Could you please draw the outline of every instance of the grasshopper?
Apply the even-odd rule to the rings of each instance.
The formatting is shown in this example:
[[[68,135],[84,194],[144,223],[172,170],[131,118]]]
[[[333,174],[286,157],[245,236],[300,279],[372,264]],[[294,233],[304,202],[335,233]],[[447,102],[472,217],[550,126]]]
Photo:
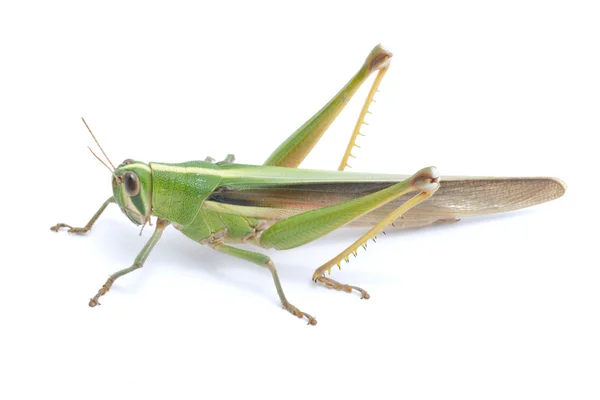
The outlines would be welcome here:
[[[392,54],[378,44],[369,54],[360,69],[330,101],[282,143],[261,166],[236,164],[232,154],[219,163],[211,159],[178,163],[141,162],[127,159],[115,168],[84,120],[86,126],[110,166],[89,149],[112,173],[112,196],[108,198],[85,226],[80,228],[61,223],[51,227],[54,232],[66,227],[70,233],[86,234],[109,204],[116,203],[132,223],[143,226],[151,223],[151,216],[156,217],[155,230],[130,267],[114,272],[88,303],[91,308],[100,304],[99,298],[107,293],[118,278],[142,267],[167,226],[171,225],[191,239],[215,250],[253,263],[269,270],[283,309],[313,325],[317,323],[315,318],[291,304],[286,297],[275,266],[271,258],[261,253],[234,246],[250,244],[267,249],[285,250],[304,245],[346,225],[369,226],[368,231],[340,253],[315,270],[312,279],[328,288],[346,292],[357,292],[366,300],[370,295],[362,288],[338,282],[325,274],[348,258],[390,225],[401,227],[417,227],[443,222],[457,221],[459,217],[494,213],[520,209],[558,198],[565,192],[565,185],[556,178],[500,178],[446,177],[442,181],[435,167],[427,167],[410,176],[391,174],[357,173],[346,172],[348,161],[373,98],[390,65]],[[297,169],[302,162],[362,84],[374,73],[376,74],[337,171]]]

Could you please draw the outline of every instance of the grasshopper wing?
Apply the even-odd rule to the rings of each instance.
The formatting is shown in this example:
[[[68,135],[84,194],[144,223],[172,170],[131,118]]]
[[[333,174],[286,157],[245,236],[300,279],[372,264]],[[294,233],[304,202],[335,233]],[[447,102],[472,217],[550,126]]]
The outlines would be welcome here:
[[[396,221],[395,225],[399,227],[417,227],[436,223],[451,222],[463,217],[483,215],[516,210],[536,205],[559,198],[565,193],[566,187],[563,182],[555,178],[502,178],[480,177],[445,177],[441,182],[440,188],[431,198],[415,207],[405,214],[401,220]],[[353,221],[353,225],[364,226],[372,225],[408,199],[407,195]]]
[[[351,176],[347,173],[331,173],[322,176],[314,174],[314,180],[303,176],[297,176],[302,180],[296,181],[290,175],[299,174],[306,175],[308,171],[285,169],[288,176],[261,183],[251,182],[246,179],[238,179],[218,188],[207,199],[205,207],[221,212],[227,212],[257,218],[273,220],[281,220],[303,212],[336,204],[369,194],[390,186],[408,177],[400,175],[379,175],[363,174]],[[565,193],[565,184],[556,178],[500,178],[478,177],[442,177],[440,188],[433,197],[407,212],[396,225],[400,227],[413,227],[454,220],[461,217],[481,215],[521,209],[556,199]],[[366,226],[375,224],[413,195],[408,194],[354,220],[351,225]]]

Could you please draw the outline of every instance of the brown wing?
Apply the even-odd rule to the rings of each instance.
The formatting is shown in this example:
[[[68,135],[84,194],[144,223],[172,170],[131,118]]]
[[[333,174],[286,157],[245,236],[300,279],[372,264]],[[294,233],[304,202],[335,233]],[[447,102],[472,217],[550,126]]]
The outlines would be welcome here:
[[[440,188],[433,197],[406,213],[399,226],[410,227],[426,225],[439,221],[452,220],[459,217],[480,215],[515,210],[535,205],[558,198],[564,194],[565,186],[560,180],[553,178],[507,178],[447,177],[441,181]],[[206,207],[220,211],[236,213],[257,218],[274,219],[283,219],[306,211],[328,206],[366,195],[393,185],[396,181],[380,182],[358,181],[360,182],[337,182],[294,184],[236,189],[224,187],[218,189],[207,198]],[[384,206],[353,221],[352,225],[373,225],[413,195],[408,194]]]
[[[451,221],[462,217],[482,215],[516,210],[540,204],[561,197],[565,192],[566,188],[563,182],[554,178],[483,178],[449,177],[441,182],[440,189],[429,199],[407,212],[402,220],[397,223],[400,227],[414,227],[428,225],[433,223]],[[354,221],[352,225],[360,225],[365,226],[374,224],[409,198],[408,194]]]

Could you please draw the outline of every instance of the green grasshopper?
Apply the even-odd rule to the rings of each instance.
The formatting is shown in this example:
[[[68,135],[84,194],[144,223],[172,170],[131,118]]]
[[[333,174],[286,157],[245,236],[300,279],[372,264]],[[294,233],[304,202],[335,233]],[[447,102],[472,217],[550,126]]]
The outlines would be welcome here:
[[[155,230],[131,266],[112,274],[89,303],[90,308],[99,305],[99,298],[107,293],[118,278],[142,267],[167,226],[171,225],[191,239],[215,250],[256,264],[269,270],[284,309],[314,325],[317,319],[292,305],[286,298],[273,261],[261,253],[232,246],[250,244],[267,249],[285,250],[304,245],[346,225],[370,226],[369,230],[344,250],[315,270],[312,280],[329,288],[347,292],[357,291],[366,300],[370,295],[361,288],[337,282],[324,274],[345,260],[390,225],[414,227],[458,220],[462,216],[480,215],[519,209],[555,199],[563,195],[566,186],[559,180],[552,178],[487,178],[447,177],[442,182],[435,167],[427,167],[408,177],[401,175],[345,172],[366,114],[380,83],[389,67],[393,55],[378,44],[370,53],[357,73],[328,103],[282,143],[261,166],[235,164],[233,154],[220,162],[210,159],[172,164],[153,162],[145,163],[128,159],[115,168],[87,125],[86,126],[110,166],[94,154],[112,173],[112,194],[83,228],[77,228],[60,223],[50,228],[54,231],[67,227],[70,233],[86,234],[109,204],[116,203],[124,214],[136,225],[151,224],[151,216],[157,217]],[[360,86],[376,71],[375,77],[337,171],[297,169]]]

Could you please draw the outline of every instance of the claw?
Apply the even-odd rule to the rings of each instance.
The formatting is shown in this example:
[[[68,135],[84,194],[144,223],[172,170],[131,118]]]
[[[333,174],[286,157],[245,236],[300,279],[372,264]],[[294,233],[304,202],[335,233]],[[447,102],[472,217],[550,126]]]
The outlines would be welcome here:
[[[370,295],[363,289],[358,287],[340,283],[334,280],[323,275],[313,276],[313,281],[323,283],[327,288],[345,292],[350,293],[354,290],[361,294],[361,299],[369,299]]]
[[[57,232],[62,228],[67,228],[67,232],[70,233],[83,234],[88,232],[88,229],[84,228],[73,227],[69,225],[63,223],[59,223],[49,228],[52,231]]]
[[[315,325],[317,324],[317,320],[313,317],[312,316],[301,311],[297,308],[291,304],[287,303],[289,304],[284,305],[284,309],[286,310],[292,314],[300,318],[306,318],[308,322],[306,323],[309,325]]]
[[[69,225],[62,223],[57,223],[57,224],[51,227],[50,228],[51,231],[57,232],[62,228],[68,228],[69,233],[73,228]]]

